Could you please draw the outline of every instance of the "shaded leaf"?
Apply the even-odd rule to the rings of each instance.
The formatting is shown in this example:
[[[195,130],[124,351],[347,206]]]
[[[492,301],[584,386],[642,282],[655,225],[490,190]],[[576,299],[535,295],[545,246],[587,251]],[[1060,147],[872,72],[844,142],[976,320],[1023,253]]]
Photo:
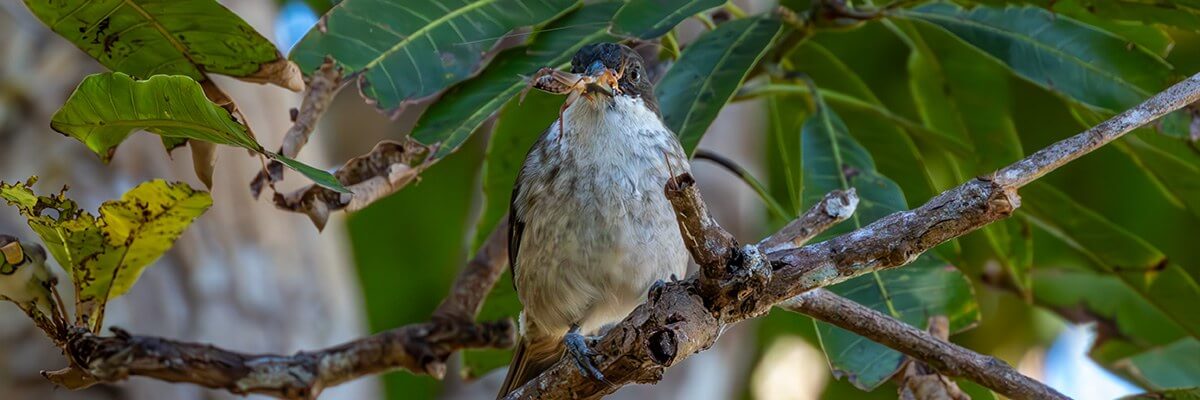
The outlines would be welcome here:
[[[345,0],[332,7],[292,50],[291,57],[307,74],[315,71],[329,54],[347,74],[358,74],[360,93],[383,110],[395,109],[404,101],[429,96],[473,74],[484,56],[500,38],[515,28],[539,24],[558,16],[577,4],[577,0],[425,0],[398,2],[391,0]]]
[[[1008,66],[1018,75],[1048,89],[1062,93],[1078,102],[1109,111],[1120,111],[1137,104],[1170,83],[1171,67],[1160,58],[1138,46],[1129,46],[1125,40],[1113,34],[1037,7],[1014,7],[1000,8],[981,6],[966,10],[952,4],[935,3],[900,12],[902,16],[931,23],[945,29]],[[1175,113],[1163,120],[1163,131],[1174,136],[1186,136],[1187,123],[1183,114]]]
[[[782,29],[779,21],[766,17],[755,17],[726,22],[715,30],[705,33],[685,49],[679,59],[667,72],[658,84],[655,91],[666,126],[678,135],[685,150],[689,155],[693,153],[698,143],[721,109],[733,96],[738,87],[768,50]]]
[[[1190,1],[1175,1],[1167,0],[1151,1],[1129,0],[1080,0],[1080,4],[1102,21],[1106,19],[1113,20],[1138,21],[1143,23],[1169,26],[1194,32],[1200,32],[1200,2]],[[1055,4],[1055,11],[1059,6]]]
[[[1158,392],[1146,393],[1124,397],[1120,400],[1200,400],[1200,388],[1195,387],[1187,388],[1175,389]]]
[[[521,75],[531,75],[542,67],[565,68],[576,51],[586,44],[615,40],[607,31],[606,23],[622,3],[618,2],[602,2],[581,7],[537,32],[529,45],[506,50],[502,53],[479,75],[451,89],[423,113],[412,134],[413,138],[425,144],[439,146],[433,157],[441,157],[453,151],[467,139],[475,130],[526,86],[526,79]],[[529,125],[528,129],[540,132],[544,127]]]
[[[1064,194],[1044,184],[1035,183],[1023,188],[1021,214],[1033,222],[1086,255],[1101,272],[1118,278],[1193,337],[1200,337],[1200,313],[1195,312],[1193,305],[1200,304],[1200,286],[1183,268],[1167,259],[1165,255],[1141,238],[1113,224],[1103,216],[1074,201]]]
[[[249,81],[270,83],[296,91],[301,90],[304,85],[298,69],[281,56],[273,44],[235,14],[214,0],[66,0],[58,1],[24,0],[32,12],[52,29],[113,71],[123,72],[139,78],[147,78],[155,74],[184,75],[196,80],[205,80],[205,72],[227,75]]]
[[[230,112],[207,99],[200,85],[190,77],[157,75],[146,80],[138,81],[125,74],[118,72],[95,74],[87,77],[52,118],[51,127],[58,132],[81,141],[106,162],[111,160],[118,145],[136,130],[141,129],[169,138],[183,138],[240,147],[266,154],[262,146],[250,135],[246,126],[234,119]],[[307,167],[298,171],[320,183],[336,190],[345,191],[329,173]],[[299,163],[289,159],[288,167],[301,168]]]
[[[813,204],[830,190],[855,188],[861,200],[859,207],[850,220],[833,228],[822,236],[827,237],[862,227],[879,218],[907,208],[903,193],[896,184],[879,173],[870,154],[850,136],[842,120],[817,97],[818,110],[804,125],[802,131],[805,204]],[[929,316],[947,316],[952,332],[963,329],[978,320],[978,312],[970,286],[961,273],[933,254],[925,254],[904,268],[886,270],[852,279],[829,288],[834,292],[910,324],[925,329]],[[865,390],[871,390],[886,381],[897,372],[904,358],[902,354],[850,332],[825,323],[817,323],[817,329],[825,352],[837,375],[845,376],[856,386]]]
[[[727,0],[650,0],[646,1],[630,1],[612,18],[612,32],[617,35],[633,37],[641,39],[652,39],[666,34],[682,21],[696,14],[723,5]]]
[[[1067,0],[1063,1],[1055,1],[1051,10],[1058,15],[1064,15],[1088,25],[1094,26],[1117,35],[1137,45],[1142,47],[1159,57],[1166,57],[1175,43],[1169,35],[1157,26],[1146,23],[1131,23],[1128,18],[1117,18],[1100,16],[1095,4],[1087,1]]]
[[[94,332],[99,330],[106,302],[129,291],[144,269],[172,247],[175,240],[194,220],[211,206],[212,200],[208,193],[194,190],[189,185],[156,180],[143,183],[123,195],[121,199],[105,202],[100,207],[98,217],[78,208],[77,204],[65,196],[65,189],[53,196],[38,196],[31,206],[28,199],[35,194],[30,187],[36,177],[25,184],[0,184],[0,196],[13,205],[26,217],[31,228],[41,237],[49,252],[70,275],[76,290],[76,312],[78,321],[87,323]]]
[[[1011,115],[1010,102],[1009,74],[1004,66],[979,54],[967,45],[936,29],[919,29],[911,21],[887,21],[912,49],[908,59],[909,86],[913,94],[913,102],[924,124],[939,132],[945,132],[970,146],[970,156],[958,157],[943,153],[928,154],[927,158],[937,159],[937,164],[948,171],[949,181],[941,183],[936,190],[945,190],[972,177],[989,173],[1023,157],[1022,146]],[[1031,248],[1014,244],[1010,231],[1021,231],[1021,221],[1005,220],[982,228],[979,233],[959,238],[963,252],[959,262],[970,271],[983,272],[988,261],[997,261],[1018,289],[1025,293],[1029,285],[1028,272],[1032,265],[1026,261]]]

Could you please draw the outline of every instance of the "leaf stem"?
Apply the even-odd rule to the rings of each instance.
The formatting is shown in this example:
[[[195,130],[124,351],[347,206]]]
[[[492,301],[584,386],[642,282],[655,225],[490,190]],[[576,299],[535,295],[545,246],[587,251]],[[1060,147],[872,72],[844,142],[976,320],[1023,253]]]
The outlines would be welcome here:
[[[753,190],[767,207],[769,211],[777,217],[786,220],[794,219],[796,216],[790,213],[770,195],[763,184],[759,181],[746,169],[737,164],[736,162],[716,153],[703,149],[697,149],[693,157],[696,159],[706,160],[714,163],[727,170],[737,176]]]

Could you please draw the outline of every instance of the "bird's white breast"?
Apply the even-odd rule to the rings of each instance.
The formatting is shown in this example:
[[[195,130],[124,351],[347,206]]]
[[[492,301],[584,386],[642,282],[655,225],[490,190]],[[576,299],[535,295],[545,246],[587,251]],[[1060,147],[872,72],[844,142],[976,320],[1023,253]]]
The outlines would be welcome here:
[[[556,122],[530,153],[523,168],[515,212],[525,226],[514,275],[528,321],[547,334],[559,335],[571,324],[580,323],[585,332],[618,320],[639,304],[651,283],[686,273],[687,255],[671,208],[662,192],[668,177],[689,171],[686,158],[676,138],[640,99],[620,96],[605,105],[579,100],[564,113],[565,135]]]

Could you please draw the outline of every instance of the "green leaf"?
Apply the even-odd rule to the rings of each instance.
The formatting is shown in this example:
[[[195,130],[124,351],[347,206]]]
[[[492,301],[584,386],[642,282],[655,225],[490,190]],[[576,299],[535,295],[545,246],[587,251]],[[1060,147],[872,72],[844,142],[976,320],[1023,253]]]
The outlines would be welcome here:
[[[194,190],[186,184],[156,180],[143,183],[123,195],[121,199],[105,202],[99,208],[99,218],[78,208],[75,202],[65,197],[65,190],[53,196],[37,196],[34,204],[30,205],[28,199],[35,194],[29,187],[37,178],[32,178],[28,184],[9,185],[0,183],[0,195],[19,210],[27,219],[30,226],[42,239],[50,253],[70,275],[76,289],[76,311],[79,321],[86,321],[93,331],[98,331],[102,322],[104,307],[107,301],[129,291],[146,267],[171,248],[178,237],[194,220],[211,206],[212,200],[208,193]],[[49,216],[44,210],[55,210]]]
[[[424,144],[439,146],[433,157],[441,157],[453,151],[492,115],[526,87],[526,81],[521,75],[531,75],[542,67],[566,68],[575,51],[587,44],[615,40],[607,32],[606,23],[622,3],[610,1],[588,5],[574,11],[537,32],[529,45],[506,50],[498,56],[480,75],[454,87],[423,113],[411,136]],[[539,132],[546,127],[529,125],[527,129]]]
[[[909,85],[916,108],[925,125],[939,132],[946,132],[969,146],[972,150],[966,158],[936,153],[926,155],[949,170],[950,182],[944,182],[936,189],[945,190],[971,177],[987,174],[1023,157],[1022,146],[1011,115],[1009,77],[1006,68],[936,28],[920,29],[908,21],[887,21],[912,49],[908,59]],[[1025,293],[1028,287],[1028,272],[1032,265],[1027,262],[1030,248],[1014,242],[1010,232],[1022,232],[1021,221],[1007,220],[981,228],[979,233],[959,238],[963,251],[960,261],[967,270],[982,272],[989,261],[998,261],[1018,289]]]
[[[723,5],[727,0],[656,0],[652,1],[630,1],[612,18],[612,32],[619,35],[633,37],[641,39],[652,39],[666,34],[682,21],[696,14]]]
[[[298,161],[276,153],[266,152],[267,156],[272,159],[279,161],[289,168],[303,175],[319,185],[341,193],[352,193],[349,189],[345,188],[335,176],[324,170],[313,167]]]
[[[52,118],[51,127],[58,132],[81,141],[105,162],[111,161],[117,146],[136,130],[142,129],[169,139],[183,138],[240,147],[266,154],[262,146],[250,135],[246,126],[234,119],[228,111],[206,98],[200,85],[191,78],[184,76],[155,75],[146,80],[135,80],[123,72],[92,74],[84,80]],[[289,159],[287,165],[308,176],[318,183],[336,190],[345,191],[330,174],[310,167],[301,168],[299,163]]]
[[[681,143],[689,155],[693,153],[698,143],[721,109],[733,96],[741,83],[770,48],[782,29],[780,21],[765,17],[755,17],[726,22],[715,30],[705,33],[685,49],[679,59],[666,73],[655,89],[665,124],[680,137]]]
[[[1165,58],[1175,44],[1173,39],[1165,32],[1157,26],[1140,23],[1132,23],[1126,18],[1101,17],[1096,9],[1096,4],[1090,4],[1085,0],[1080,1],[1072,0],[1055,1],[1051,10],[1058,15],[1064,15],[1088,25],[1094,26],[1117,35],[1148,50],[1156,56]]]
[[[1147,24],[1163,25],[1194,32],[1200,32],[1200,2],[1190,1],[1175,1],[1165,0],[1155,1],[1133,0],[1080,0],[1081,5],[1091,14],[1101,21],[1109,20],[1137,21]],[[1058,11],[1059,6],[1056,2],[1054,9]]]
[[[1171,67],[1160,58],[1138,46],[1129,46],[1125,40],[1113,34],[1037,7],[1018,7],[996,8],[982,5],[968,11],[951,4],[935,3],[903,11],[899,15],[937,25],[999,60],[1020,76],[1047,89],[1061,93],[1083,104],[1110,111],[1121,111],[1139,103],[1170,83]],[[1163,121],[1163,131],[1174,136],[1186,136],[1187,124],[1183,114],[1175,113]]]
[[[818,95],[816,113],[804,125],[802,132],[804,176],[804,197],[806,204],[813,204],[830,190],[855,188],[861,200],[858,210],[849,221],[833,228],[822,236],[828,237],[862,227],[879,218],[907,208],[903,193],[896,184],[878,172],[870,155],[849,133],[841,119],[828,108]],[[961,273],[933,254],[924,254],[909,266],[862,276],[831,287],[832,291],[917,327],[926,327],[929,317],[937,315],[948,316],[953,331],[964,329],[978,320],[978,310],[969,284]],[[900,353],[849,332],[825,323],[817,323],[823,349],[837,375],[845,376],[857,387],[869,391],[885,382],[897,371],[904,356]]]
[[[390,110],[400,106],[404,101],[426,97],[469,77],[474,73],[485,55],[499,39],[515,28],[543,23],[563,13],[577,4],[577,0],[425,0],[399,2],[392,0],[346,0],[339,3],[322,17],[322,23],[311,29],[292,51],[291,58],[307,73],[315,71],[329,54],[347,74],[357,74],[360,93],[383,110]]]
[[[227,75],[251,81],[272,83],[295,90],[304,88],[299,73],[279,53],[273,44],[235,14],[214,0],[63,0],[59,1],[25,0],[32,13],[57,33],[67,39],[111,70],[145,78],[158,74],[183,75],[199,81],[205,80],[205,72]]]
[[[1039,268],[1033,272],[1033,299],[1040,306],[1060,311],[1078,321],[1094,321],[1102,332],[1090,351],[1091,357],[1101,365],[1143,386],[1153,388],[1175,387],[1181,385],[1179,377],[1200,378],[1200,363],[1191,360],[1200,360],[1200,348],[1189,350],[1187,343],[1196,341],[1173,321],[1117,277],[1089,270],[1076,270],[1092,263],[1086,259],[1071,262],[1069,268]],[[1171,366],[1164,369],[1163,364]]]
[[[1196,387],[1190,387],[1192,388],[1175,389],[1151,393],[1146,393],[1124,397],[1120,400],[1200,400],[1200,388]]]
[[[1057,190],[1039,182],[1022,188],[1022,205],[1020,214],[1070,245],[1090,258],[1101,274],[1114,276],[1141,296],[1191,336],[1200,338],[1200,313],[1195,313],[1194,304],[1200,304],[1200,285],[1179,265],[1167,259],[1165,255],[1141,238],[1113,224],[1103,216],[1083,206]]]

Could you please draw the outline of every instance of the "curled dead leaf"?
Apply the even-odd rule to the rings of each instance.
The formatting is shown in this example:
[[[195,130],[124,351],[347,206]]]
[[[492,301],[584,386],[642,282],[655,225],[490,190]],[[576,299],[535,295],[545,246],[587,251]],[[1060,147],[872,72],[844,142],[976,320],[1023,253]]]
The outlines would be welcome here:
[[[297,65],[291,61],[281,56],[279,58],[271,62],[260,64],[260,69],[251,74],[244,76],[234,77],[240,80],[249,82],[265,84],[271,84],[296,92],[304,90],[305,86],[302,73]]]
[[[350,160],[333,175],[354,194],[341,193],[316,185],[311,185],[288,194],[276,193],[273,200],[278,208],[306,214],[318,229],[323,229],[331,212],[342,209],[359,210],[379,199],[397,191],[413,181],[426,166],[426,159],[431,149],[408,138],[402,142],[392,141],[381,141],[368,153]]]

